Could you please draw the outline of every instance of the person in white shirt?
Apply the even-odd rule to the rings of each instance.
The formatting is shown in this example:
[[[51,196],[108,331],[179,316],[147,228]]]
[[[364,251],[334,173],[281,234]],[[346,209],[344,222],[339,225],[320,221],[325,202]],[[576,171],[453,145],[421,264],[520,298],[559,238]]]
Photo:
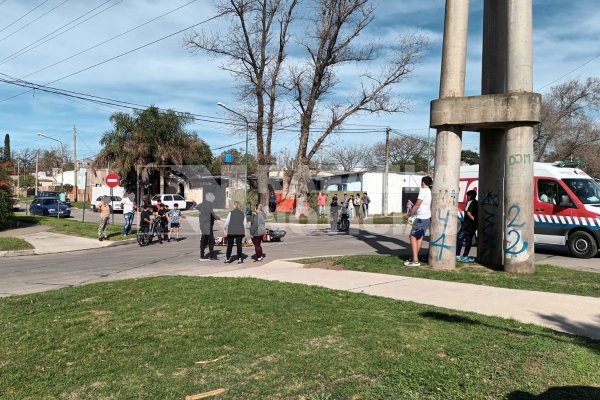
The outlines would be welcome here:
[[[415,216],[411,231],[409,235],[412,253],[412,257],[403,264],[408,267],[417,267],[421,265],[419,261],[418,256],[426,232],[429,228],[431,220],[431,204],[432,198],[431,189],[433,181],[431,177],[426,176],[421,179],[421,188],[419,192],[417,200],[411,210],[405,216],[406,221],[410,216]]]
[[[130,233],[133,221],[135,209],[134,198],[135,200],[135,196],[132,192],[129,195],[124,197],[121,202],[122,209],[123,211],[124,223],[123,227],[122,236],[128,236]]]

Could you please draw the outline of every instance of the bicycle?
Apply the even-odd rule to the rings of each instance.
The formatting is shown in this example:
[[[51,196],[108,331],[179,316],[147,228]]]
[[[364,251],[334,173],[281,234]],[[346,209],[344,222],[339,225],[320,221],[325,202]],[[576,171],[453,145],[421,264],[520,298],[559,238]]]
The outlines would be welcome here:
[[[151,222],[149,227],[140,227],[137,236],[137,241],[140,246],[146,246],[150,244],[155,236],[158,236],[159,243],[161,243],[162,245],[163,237],[166,233],[161,222],[160,218],[154,218]]]

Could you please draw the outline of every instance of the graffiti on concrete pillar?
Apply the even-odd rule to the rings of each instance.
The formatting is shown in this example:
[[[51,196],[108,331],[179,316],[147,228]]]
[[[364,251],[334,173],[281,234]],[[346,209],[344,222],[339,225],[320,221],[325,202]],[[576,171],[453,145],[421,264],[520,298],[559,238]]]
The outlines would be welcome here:
[[[499,206],[497,195],[495,195],[490,191],[488,191],[482,202],[484,214],[484,223],[482,235],[483,237],[483,248],[481,254],[481,258],[483,258],[492,250],[497,247],[496,239],[493,233],[493,230],[495,226],[495,222]]]
[[[509,221],[506,226],[506,246],[505,253],[511,256],[515,256],[525,252],[528,248],[529,243],[523,240],[522,229],[526,224],[525,222],[519,223],[521,211],[520,206],[516,205],[512,205],[508,210],[507,217]]]
[[[531,164],[532,160],[531,158],[531,154],[517,154],[513,155],[510,155],[508,159],[509,163],[509,165],[530,164]]]
[[[445,218],[442,218],[441,213],[442,212],[441,208],[437,208],[437,217],[438,221],[443,221],[444,225],[442,231],[442,233],[435,241],[431,242],[430,247],[435,248],[440,248],[437,257],[436,257],[439,262],[442,259],[444,250],[451,250],[454,246],[446,244],[446,231],[449,221],[450,211],[448,210],[446,214]]]

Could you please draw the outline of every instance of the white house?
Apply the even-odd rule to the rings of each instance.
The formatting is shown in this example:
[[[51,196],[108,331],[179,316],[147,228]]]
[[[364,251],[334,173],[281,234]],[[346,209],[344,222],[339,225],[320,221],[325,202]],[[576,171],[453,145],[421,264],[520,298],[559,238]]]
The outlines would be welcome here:
[[[345,192],[354,193],[362,193],[367,192],[371,202],[369,206],[370,214],[383,214],[383,180],[384,174],[381,172],[348,172],[336,174],[323,180],[322,186],[328,194],[337,193],[340,198]],[[406,204],[409,198],[414,203],[416,200],[420,186],[421,178],[426,175],[417,173],[402,173],[390,172],[388,175],[388,213],[400,213],[405,212]]]

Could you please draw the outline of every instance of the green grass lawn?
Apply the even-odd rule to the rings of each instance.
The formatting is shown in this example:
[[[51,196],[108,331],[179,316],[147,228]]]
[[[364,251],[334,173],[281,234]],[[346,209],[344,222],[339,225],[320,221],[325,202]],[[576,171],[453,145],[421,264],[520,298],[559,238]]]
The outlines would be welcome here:
[[[580,295],[596,297],[600,297],[600,273],[572,270],[549,265],[537,265],[534,275],[517,275],[489,269],[478,265],[457,263],[457,267],[455,271],[441,270],[435,270],[426,265],[418,268],[407,268],[403,266],[403,261],[396,256],[390,256],[368,255],[369,256],[354,256],[331,258],[317,258],[300,260],[296,262],[307,264],[311,264],[319,262],[329,262],[351,270],[423,278],[485,285],[498,287]]]
[[[187,396],[224,387],[223,399],[519,399],[517,393],[539,394],[556,387],[575,386],[600,387],[600,342],[558,333],[543,328],[512,321],[380,298],[307,286],[247,279],[161,277],[90,285],[64,290],[0,299],[0,399],[183,399]]]
[[[35,248],[29,243],[25,240],[19,238],[5,237],[0,237],[0,251],[21,250],[27,250]]]
[[[98,236],[98,222],[95,221],[98,219],[97,213],[90,218],[95,222],[83,222],[70,218],[45,217],[28,215],[28,216],[19,215],[15,216],[18,221],[31,224],[39,224],[51,226],[51,232],[96,239]],[[109,223],[107,231],[109,240],[119,240],[128,239],[121,236],[122,232],[122,224],[110,225]],[[136,228],[132,228],[131,235],[135,235],[137,231]],[[135,237],[130,235],[128,238]]]

